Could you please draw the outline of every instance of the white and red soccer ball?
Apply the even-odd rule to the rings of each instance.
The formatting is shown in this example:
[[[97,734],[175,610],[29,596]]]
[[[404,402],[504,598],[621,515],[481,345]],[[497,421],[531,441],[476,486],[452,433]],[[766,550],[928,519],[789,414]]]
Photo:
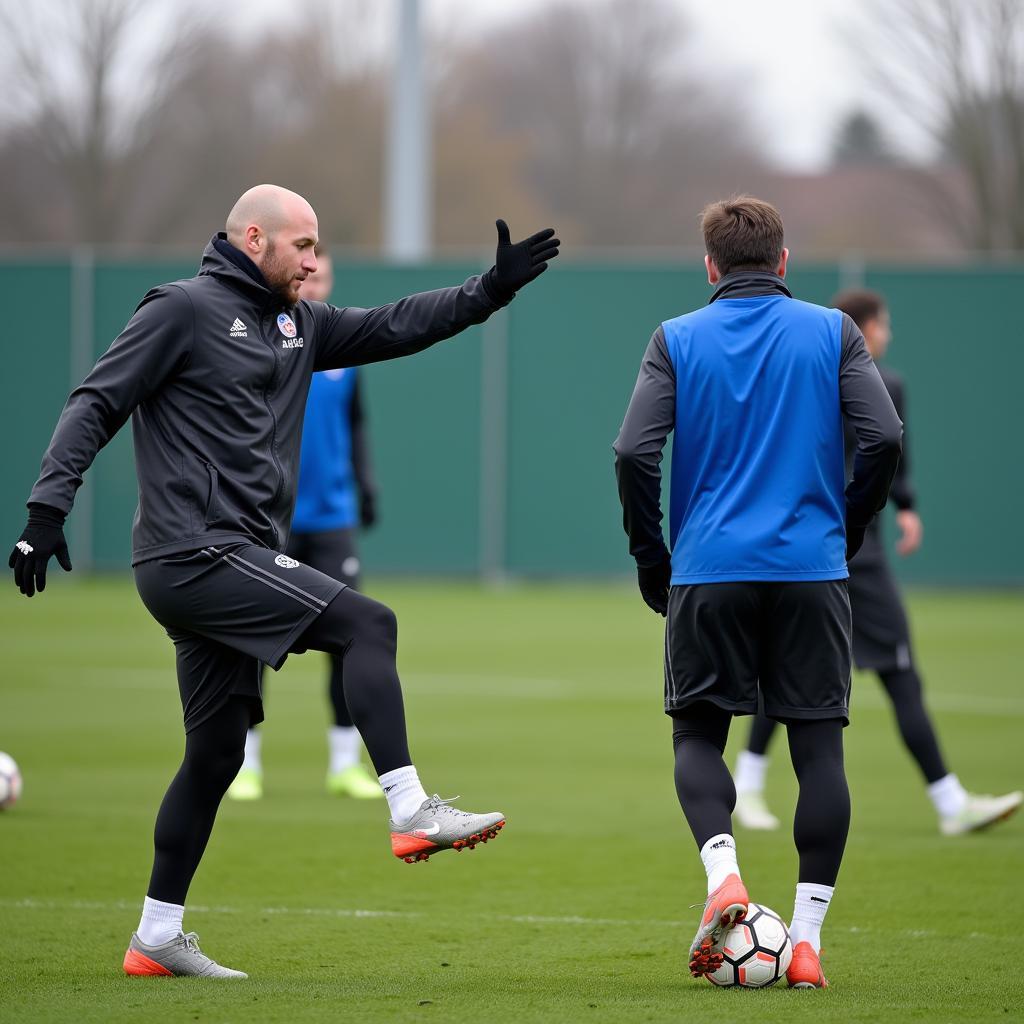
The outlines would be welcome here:
[[[9,755],[0,751],[0,811],[9,808],[16,803],[21,794],[22,788],[22,779],[16,761]]]
[[[719,969],[706,976],[711,983],[721,987],[737,987],[760,988],[772,985],[785,975],[792,959],[793,949],[786,923],[772,909],[750,902],[745,918],[724,934],[719,944],[723,954],[723,962]]]

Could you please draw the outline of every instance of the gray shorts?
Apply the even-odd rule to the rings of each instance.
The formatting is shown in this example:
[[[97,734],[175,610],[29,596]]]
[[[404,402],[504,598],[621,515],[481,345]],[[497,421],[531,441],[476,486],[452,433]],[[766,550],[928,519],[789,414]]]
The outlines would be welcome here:
[[[207,719],[235,695],[252,700],[252,725],[263,719],[260,663],[279,669],[306,629],[346,585],[287,555],[254,544],[216,546],[141,563],[135,567],[135,583],[145,605],[175,643],[178,681],[187,732]]]

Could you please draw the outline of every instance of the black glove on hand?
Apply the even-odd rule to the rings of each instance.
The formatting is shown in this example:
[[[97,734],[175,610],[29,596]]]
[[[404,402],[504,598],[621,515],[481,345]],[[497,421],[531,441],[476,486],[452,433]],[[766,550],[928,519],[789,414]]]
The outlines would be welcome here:
[[[370,529],[377,523],[377,508],[375,495],[368,493],[363,493],[360,497],[360,526],[364,529]]]
[[[22,593],[29,597],[33,596],[36,590],[41,592],[45,589],[47,564],[51,556],[55,555],[58,563],[66,571],[70,572],[72,567],[62,527],[66,517],[61,511],[46,505],[32,504],[30,508],[27,526],[12,551],[9,560],[9,566],[14,569],[15,581]]]
[[[511,243],[509,228],[504,220],[498,219],[496,223],[498,242],[495,265],[484,276],[484,284],[488,291],[501,302],[509,302],[518,290],[536,278],[547,269],[547,262],[558,255],[560,240],[554,237],[554,229],[547,228],[517,243]]]
[[[637,569],[639,589],[646,604],[657,613],[663,616],[667,615],[668,596],[671,579],[671,560],[667,555],[663,560],[654,566],[644,567],[638,565]]]

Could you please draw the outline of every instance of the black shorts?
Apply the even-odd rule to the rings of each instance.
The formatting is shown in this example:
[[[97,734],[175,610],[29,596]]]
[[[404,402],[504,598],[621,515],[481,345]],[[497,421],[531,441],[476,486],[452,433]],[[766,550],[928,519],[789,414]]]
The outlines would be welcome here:
[[[305,533],[292,533],[286,549],[288,555],[340,581],[354,590],[358,590],[361,567],[355,540],[355,530],[350,527],[331,530]]]
[[[252,725],[263,720],[260,662],[279,669],[305,629],[346,586],[287,555],[260,546],[242,544],[204,549],[141,563],[135,567],[136,586],[147,609],[166,630],[176,647],[177,675],[187,732],[215,713],[234,695],[252,699]]]
[[[875,531],[870,531],[861,550],[850,562],[849,594],[853,618],[853,655],[857,668],[879,672],[911,668],[912,652],[908,620],[898,587],[884,553],[880,539]]]
[[[848,719],[851,671],[851,617],[846,580],[787,583],[739,582],[672,586],[670,591],[666,629],[665,676],[665,708],[668,715],[704,700],[737,714],[754,714],[758,709],[759,690],[765,713],[774,719]]]

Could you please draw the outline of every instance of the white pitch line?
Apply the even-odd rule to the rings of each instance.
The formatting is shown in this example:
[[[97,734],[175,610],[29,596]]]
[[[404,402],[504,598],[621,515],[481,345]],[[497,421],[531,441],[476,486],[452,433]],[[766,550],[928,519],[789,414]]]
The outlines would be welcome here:
[[[407,690],[414,695],[509,700],[571,701],[582,699],[610,702],[641,703],[660,708],[662,694],[658,686],[631,688],[624,685],[619,691],[595,689],[593,679],[585,683],[568,679],[523,676],[488,672],[421,673],[411,672],[404,674]],[[177,696],[173,669],[85,667],[77,670],[73,684],[56,684],[56,688],[81,689],[83,684],[100,689],[149,691],[161,689]],[[925,691],[925,703],[935,710],[989,717],[1024,716],[1024,698]],[[889,710],[890,704],[882,692],[871,682],[858,680],[854,688],[851,702],[853,712]]]
[[[271,915],[349,919],[424,919],[429,916],[422,912],[340,908],[292,907],[280,906],[257,908],[193,905],[187,905],[187,913],[258,916]],[[488,920],[517,924],[553,926],[692,929],[692,922],[651,919],[622,919],[579,916],[513,915],[489,914]],[[138,911],[139,903],[126,901],[62,901],[27,899],[0,899],[0,907],[15,909],[63,911]],[[930,929],[912,929],[896,930],[884,929],[885,935],[912,938],[942,937],[963,939],[962,933],[945,933]],[[879,929],[851,926],[839,930],[849,934],[868,935],[875,933]],[[966,938],[991,941],[993,935],[972,931]]]

